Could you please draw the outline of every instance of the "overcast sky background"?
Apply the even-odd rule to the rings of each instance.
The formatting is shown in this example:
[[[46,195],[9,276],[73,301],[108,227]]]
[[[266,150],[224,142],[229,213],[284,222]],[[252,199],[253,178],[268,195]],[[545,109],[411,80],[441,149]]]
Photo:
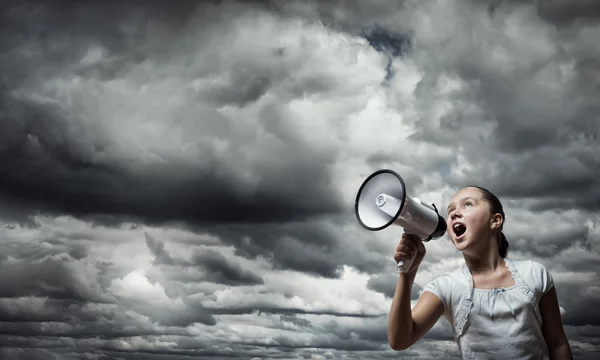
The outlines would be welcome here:
[[[459,358],[458,349],[443,318],[423,340],[401,355],[389,349],[386,336],[387,315],[396,283],[392,253],[402,233],[398,227],[371,234],[358,226],[352,206],[358,188],[368,174],[385,166],[401,173],[413,195],[444,208],[458,188],[471,183],[488,187],[504,201],[511,258],[541,261],[553,274],[572,351],[579,360],[597,358],[600,353],[600,59],[600,4],[581,0],[538,1],[273,1],[177,1],[2,1],[0,41],[0,358],[7,359],[253,359]],[[415,300],[424,284],[461,263],[462,257],[445,238],[430,242],[413,291]]]

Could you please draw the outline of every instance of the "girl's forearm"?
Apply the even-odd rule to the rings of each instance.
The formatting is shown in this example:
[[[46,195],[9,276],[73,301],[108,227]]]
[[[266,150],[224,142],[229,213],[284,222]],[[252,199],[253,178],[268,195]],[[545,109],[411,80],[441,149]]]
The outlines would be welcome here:
[[[404,350],[408,345],[406,340],[412,338],[413,323],[411,307],[411,293],[415,275],[411,274],[400,273],[390,312],[388,322],[388,341],[391,347],[396,350]]]
[[[568,342],[565,342],[560,345],[550,350],[550,359],[553,360],[573,360],[573,359],[570,347]]]

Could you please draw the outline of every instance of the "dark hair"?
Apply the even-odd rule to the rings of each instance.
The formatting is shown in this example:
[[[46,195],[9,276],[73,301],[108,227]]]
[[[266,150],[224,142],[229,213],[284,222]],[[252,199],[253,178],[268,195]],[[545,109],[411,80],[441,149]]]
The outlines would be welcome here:
[[[505,219],[505,215],[502,204],[497,196],[496,196],[488,190],[479,186],[471,185],[467,187],[471,187],[479,189],[482,194],[483,198],[488,202],[490,210],[493,214],[499,213],[502,217],[503,221],[497,234],[498,247],[499,253],[502,258],[506,257],[509,245],[505,235],[502,231]]]

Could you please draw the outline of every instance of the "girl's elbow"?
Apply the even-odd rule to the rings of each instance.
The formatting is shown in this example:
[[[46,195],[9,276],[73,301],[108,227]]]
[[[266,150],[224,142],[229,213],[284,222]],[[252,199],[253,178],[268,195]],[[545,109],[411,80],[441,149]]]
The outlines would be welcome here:
[[[388,337],[388,343],[391,348],[392,349],[396,351],[402,351],[407,349],[411,346],[410,345],[405,342],[400,341],[391,337]]]
[[[394,342],[388,342],[391,348],[392,349],[396,351],[402,351],[407,349],[407,347],[402,344],[401,344]]]

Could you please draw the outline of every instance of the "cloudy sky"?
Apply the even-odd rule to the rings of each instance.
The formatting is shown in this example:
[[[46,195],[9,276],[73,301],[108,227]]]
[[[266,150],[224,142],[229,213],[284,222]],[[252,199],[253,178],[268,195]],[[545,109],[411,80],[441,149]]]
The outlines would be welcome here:
[[[577,359],[593,359],[600,354],[600,43],[600,5],[581,0],[525,1],[423,0],[276,1],[83,1],[2,1],[0,55],[0,357],[4,359],[360,359],[459,357],[446,320],[442,318],[424,339],[400,355],[387,346],[387,315],[396,283],[392,253],[402,232],[398,227],[374,233],[361,229],[352,212],[356,191],[366,176],[383,167],[401,172],[413,195],[443,207],[460,186],[477,183],[494,191],[505,203],[510,257],[542,262],[553,274],[571,347]],[[462,263],[462,255],[444,238],[426,244],[428,252],[415,282],[414,300],[427,282]]]

